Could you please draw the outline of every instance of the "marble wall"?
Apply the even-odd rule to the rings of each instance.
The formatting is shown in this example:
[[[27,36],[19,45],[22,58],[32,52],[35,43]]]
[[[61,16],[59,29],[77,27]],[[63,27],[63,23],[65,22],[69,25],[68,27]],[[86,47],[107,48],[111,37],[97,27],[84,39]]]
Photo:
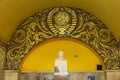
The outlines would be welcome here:
[[[36,72],[34,71],[20,72],[16,70],[6,70],[5,72],[5,76],[4,80],[49,80],[54,80],[55,76],[54,78],[54,73],[52,72],[38,72],[40,71]],[[88,80],[88,76],[94,76],[95,78],[95,80],[120,80],[120,71],[119,70],[111,71],[112,70],[104,72],[102,71],[85,71],[73,72],[69,72],[68,78],[69,77],[68,79],[71,80]],[[4,79],[0,79],[1,80],[2,80]]]
[[[5,77],[4,80],[20,80],[19,76],[20,77],[19,75],[19,71],[17,70],[5,70],[5,75],[4,73]]]
[[[106,80],[105,77],[105,73],[102,71],[94,71],[86,72],[88,71],[84,71],[82,72],[70,72],[68,76],[69,77],[68,79],[66,75],[65,78],[65,79],[62,78],[62,80],[84,80],[88,80],[88,76],[94,76],[95,78],[95,80]],[[55,78],[54,73],[50,72],[25,72],[21,73],[21,78],[20,76],[21,79],[19,80],[54,80]]]

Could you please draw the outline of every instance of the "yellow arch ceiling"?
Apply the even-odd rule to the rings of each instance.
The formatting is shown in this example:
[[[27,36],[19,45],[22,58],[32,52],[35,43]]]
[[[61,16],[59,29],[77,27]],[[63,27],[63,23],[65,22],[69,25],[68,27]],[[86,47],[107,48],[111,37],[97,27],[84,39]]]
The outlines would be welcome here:
[[[29,53],[25,58],[22,63],[20,67],[20,70],[24,71],[25,70],[32,70],[49,71],[54,71],[54,61],[58,56],[58,52],[59,50],[63,50],[64,52],[64,57],[67,59],[68,63],[68,70],[71,71],[88,70],[97,70],[97,64],[102,64],[104,69],[104,66],[101,60],[97,54],[90,48],[86,45],[82,43],[75,40],[67,39],[53,39],[51,40],[45,41],[45,42],[39,45],[30,51]]]

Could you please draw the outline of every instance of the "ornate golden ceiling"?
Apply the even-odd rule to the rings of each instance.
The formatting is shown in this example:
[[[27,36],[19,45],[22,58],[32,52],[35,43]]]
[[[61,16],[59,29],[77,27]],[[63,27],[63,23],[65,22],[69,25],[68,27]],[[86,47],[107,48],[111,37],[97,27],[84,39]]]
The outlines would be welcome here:
[[[120,0],[97,0],[99,1],[93,0],[89,0],[91,1],[85,0],[0,0],[0,37],[5,40],[8,41],[10,37],[13,33],[19,24],[25,19],[31,15],[39,11],[41,11],[47,8],[49,8],[59,6],[68,6],[80,8],[85,10],[93,14],[103,21],[114,35],[117,39],[120,39],[120,34],[119,30],[120,24],[120,4],[119,6]]]
[[[56,38],[70,38],[75,39],[84,43],[88,45],[93,49],[95,50],[98,55],[99,55],[103,62],[106,67],[107,70],[115,70],[120,69],[119,62],[119,55],[118,51],[117,42],[113,35],[111,33],[103,22],[101,22],[101,20],[85,10],[72,7],[57,7],[53,8],[50,8],[32,15],[26,19],[19,25],[14,33],[11,37],[9,42],[8,43],[7,55],[6,62],[6,69],[19,69],[19,67],[22,61],[27,54],[32,48],[41,43],[49,39]]]

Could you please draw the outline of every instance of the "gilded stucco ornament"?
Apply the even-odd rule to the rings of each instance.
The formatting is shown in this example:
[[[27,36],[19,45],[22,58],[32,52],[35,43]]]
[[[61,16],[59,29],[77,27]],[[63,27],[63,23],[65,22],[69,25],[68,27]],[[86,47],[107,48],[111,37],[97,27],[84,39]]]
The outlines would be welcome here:
[[[0,71],[1,69],[4,70],[5,65],[6,53],[7,47],[7,43],[0,38]]]
[[[46,40],[53,38],[72,38],[81,41],[89,46],[95,50],[98,55],[99,55],[106,67],[106,69],[109,69],[114,70],[119,69],[118,51],[116,46],[112,45],[116,43],[116,39],[114,37],[109,31],[105,25],[104,23],[103,23],[97,18],[93,15],[81,9],[70,7],[54,7],[56,8],[51,8],[35,14],[29,17],[23,22],[18,26],[16,30],[11,37],[9,42],[9,46],[7,54],[7,60],[6,69],[19,69],[19,67],[22,61],[32,48]]]
[[[1,48],[0,49],[0,69],[4,69],[5,59],[5,54],[6,54],[4,50]]]

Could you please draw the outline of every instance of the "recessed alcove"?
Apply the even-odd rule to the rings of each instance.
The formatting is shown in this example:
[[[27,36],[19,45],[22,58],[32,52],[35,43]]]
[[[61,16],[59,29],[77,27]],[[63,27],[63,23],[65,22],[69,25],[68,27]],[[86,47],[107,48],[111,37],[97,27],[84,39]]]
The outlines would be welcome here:
[[[70,80],[78,79],[79,80],[83,79],[87,80],[88,76],[95,76],[95,79],[100,79],[105,80],[105,69],[104,65],[102,61],[96,52],[89,46],[82,42],[69,38],[53,38],[55,39],[50,39],[46,41],[45,41],[40,44],[36,46],[32,49],[31,50],[24,58],[19,68],[21,71],[21,80],[45,80],[43,79],[50,80],[54,80],[54,61],[58,56],[58,52],[59,50],[63,50],[64,52],[64,57],[68,62],[68,69],[69,75]],[[97,71],[97,64],[101,64],[103,66],[103,70],[101,70]]]
[[[97,64],[101,64],[103,67],[103,69],[105,69],[104,65],[102,61],[96,52],[91,48],[87,45],[79,41],[72,39],[60,38],[62,39],[54,38],[56,39],[52,39],[45,41],[42,43],[33,48],[27,55],[22,62],[20,68],[21,71],[26,71],[26,70],[30,71],[31,70],[48,71],[54,71],[54,62],[55,58],[59,57],[58,56],[58,52],[59,50],[63,50],[64,52],[64,56],[65,58],[68,62],[68,70],[71,71],[79,71],[83,70],[81,71],[93,70],[97,70]]]

